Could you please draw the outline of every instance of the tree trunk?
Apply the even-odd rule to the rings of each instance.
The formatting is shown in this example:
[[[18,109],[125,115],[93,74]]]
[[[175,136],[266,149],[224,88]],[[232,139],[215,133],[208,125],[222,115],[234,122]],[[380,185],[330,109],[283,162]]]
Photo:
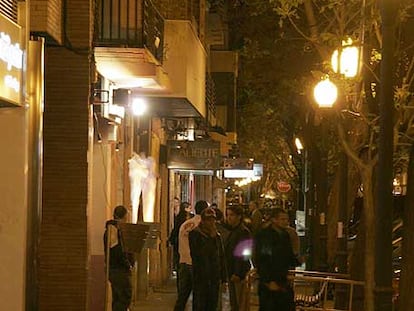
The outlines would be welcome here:
[[[414,179],[414,145],[412,146],[410,157],[410,161],[408,169],[408,185],[406,201],[405,203],[403,217],[403,229],[402,252],[401,281],[399,285],[400,291],[400,296],[399,311],[410,311],[414,310],[414,286],[412,286],[412,281],[414,278],[414,266],[411,261],[414,256]]]

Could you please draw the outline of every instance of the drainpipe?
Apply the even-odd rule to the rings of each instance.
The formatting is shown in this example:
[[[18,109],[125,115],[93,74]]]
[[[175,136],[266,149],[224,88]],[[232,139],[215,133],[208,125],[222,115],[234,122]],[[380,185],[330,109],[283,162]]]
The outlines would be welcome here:
[[[27,233],[26,288],[26,310],[38,310],[38,250],[40,234],[42,201],[42,178],[43,156],[43,117],[44,95],[44,39],[40,38],[35,40],[30,40],[28,44],[27,71],[27,88],[28,122],[28,216]],[[26,0],[26,5],[29,5]]]

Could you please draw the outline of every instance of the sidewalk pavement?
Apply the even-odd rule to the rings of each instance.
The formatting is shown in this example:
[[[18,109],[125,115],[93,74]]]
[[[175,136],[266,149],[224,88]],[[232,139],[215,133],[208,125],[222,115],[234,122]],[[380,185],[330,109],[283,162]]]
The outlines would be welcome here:
[[[175,279],[170,279],[163,287],[153,289],[152,293],[150,293],[146,299],[137,301],[130,311],[173,311],[177,295]],[[223,294],[222,305],[222,310],[225,311],[230,310],[230,306],[229,299],[228,295]],[[192,307],[192,295],[187,302],[186,311],[191,311]]]
[[[148,296],[145,300],[141,300],[137,301],[135,305],[131,309],[131,311],[173,311],[177,295],[175,279],[171,279],[163,286],[159,288],[154,288],[152,292]],[[187,311],[191,311],[190,304],[189,302],[187,305]]]

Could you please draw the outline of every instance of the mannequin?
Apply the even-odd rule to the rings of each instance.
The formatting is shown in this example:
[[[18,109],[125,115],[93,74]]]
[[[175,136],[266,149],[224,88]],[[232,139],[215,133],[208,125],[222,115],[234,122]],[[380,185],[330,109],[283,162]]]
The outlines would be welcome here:
[[[154,216],[155,194],[156,189],[155,160],[151,157],[147,157],[142,153],[139,155],[134,153],[129,161],[129,174],[131,185],[132,218],[132,223],[137,223],[138,219],[138,211],[140,198],[142,192],[143,217],[144,222],[154,222]]]

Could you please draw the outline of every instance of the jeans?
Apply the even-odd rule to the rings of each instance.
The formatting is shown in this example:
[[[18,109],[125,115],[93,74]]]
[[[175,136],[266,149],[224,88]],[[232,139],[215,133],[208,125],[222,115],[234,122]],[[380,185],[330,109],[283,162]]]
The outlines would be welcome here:
[[[218,305],[220,284],[220,280],[199,280],[194,282],[193,299],[193,311],[216,311]]]
[[[179,282],[178,287],[178,294],[176,303],[174,309],[174,311],[184,311],[189,297],[193,288],[193,281],[192,266],[187,264],[180,263],[179,265],[178,272],[178,278]]]
[[[112,311],[127,311],[129,306],[131,303],[132,294],[131,275],[129,271],[117,270],[109,270],[109,280],[111,284],[112,294]]]

